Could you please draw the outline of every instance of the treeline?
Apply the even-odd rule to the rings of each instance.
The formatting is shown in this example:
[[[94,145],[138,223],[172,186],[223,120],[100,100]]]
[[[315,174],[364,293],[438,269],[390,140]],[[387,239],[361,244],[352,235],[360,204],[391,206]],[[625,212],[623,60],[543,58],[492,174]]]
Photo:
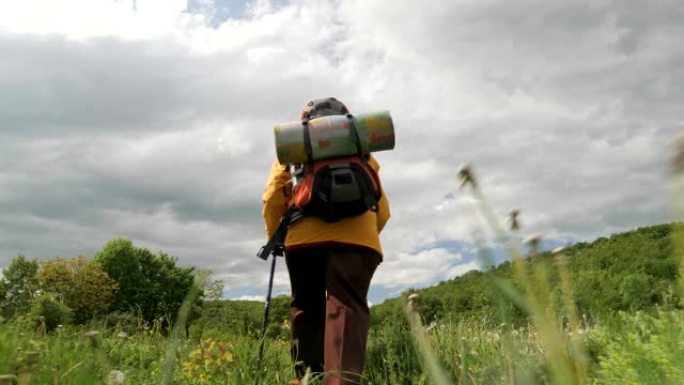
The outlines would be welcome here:
[[[597,239],[589,243],[577,243],[563,250],[572,285],[575,304],[579,314],[588,318],[619,310],[645,310],[657,306],[667,309],[681,308],[682,302],[677,290],[678,265],[671,236],[675,226],[680,230],[684,225],[680,224],[657,225]],[[441,320],[477,319],[483,322],[497,322],[501,308],[502,294],[494,287],[486,273],[514,282],[511,262],[505,262],[487,272],[473,271],[423,290],[408,290],[399,297],[388,300],[372,308],[372,323],[376,325],[389,319],[403,316],[403,306],[408,295],[419,292],[423,316],[428,323]],[[548,275],[547,279],[558,314],[563,314],[564,308],[557,260],[551,252],[544,252],[525,258],[529,271],[543,271]],[[510,302],[508,311],[515,321],[526,322],[526,314]]]
[[[0,282],[0,317],[6,319],[22,315],[44,320],[48,329],[68,322],[85,323],[95,318],[109,319],[111,324],[126,323],[166,326],[174,321],[178,311],[195,284],[196,271],[192,267],[184,268],[176,265],[176,258],[136,247],[128,240],[117,239],[109,242],[90,260],[83,257],[52,259],[40,262],[19,255],[3,271],[4,276]],[[573,297],[579,314],[589,318],[618,310],[644,310],[658,306],[664,309],[682,308],[682,300],[677,289],[678,266],[671,237],[675,226],[684,230],[683,224],[663,224],[614,235],[591,242],[574,244],[563,251],[571,280]],[[407,296],[413,293],[420,293],[422,316],[427,323],[445,320],[475,319],[479,322],[499,322],[502,296],[485,274],[490,274],[514,282],[512,263],[505,262],[487,272],[473,271],[426,289],[406,291],[401,295],[371,308],[371,325],[378,325],[388,320],[402,319]],[[222,282],[205,280],[200,286],[188,318],[200,333],[227,333],[258,336],[263,316],[263,302],[221,300]],[[530,271],[545,269],[558,315],[564,311],[557,260],[549,251],[525,258]],[[267,336],[287,338],[290,296],[279,296],[272,299]],[[516,322],[526,322],[526,313],[509,301],[509,314]]]
[[[676,288],[678,266],[671,237],[674,227],[683,225],[664,224],[639,229],[572,245],[563,250],[572,284],[572,290],[577,311],[587,319],[619,310],[643,310],[650,309],[657,305],[664,309],[681,307],[681,301]],[[499,324],[502,295],[485,274],[491,274],[514,283],[513,268],[511,262],[504,262],[487,273],[474,270],[432,287],[419,290],[409,289],[400,295],[371,308],[371,325],[381,325],[389,320],[403,319],[406,299],[412,293],[420,293],[420,311],[426,323],[448,320],[456,321],[468,319]],[[238,331],[243,334],[258,333],[263,314],[263,302],[219,301],[214,304],[215,308],[207,320],[208,325],[226,330]],[[546,272],[557,315],[566,311],[562,296],[557,261],[549,251],[526,257],[525,262],[529,267],[528,271],[539,271],[541,267]],[[278,336],[287,331],[289,297],[281,296],[272,300],[268,336]],[[528,322],[526,312],[507,300],[508,316],[518,323]]]
[[[202,300],[207,290],[215,297],[219,297],[222,287],[219,281],[205,282],[196,288],[195,267],[177,267],[177,259],[162,252],[154,253],[144,248],[135,247],[128,239],[116,239],[109,242],[89,260],[84,257],[63,258],[58,257],[40,262],[20,255],[14,258],[8,267],[3,269],[3,276],[0,282],[0,317],[7,319],[15,317],[30,317],[50,331],[61,324],[75,323],[83,324],[95,319],[110,319],[112,323],[125,323],[148,327],[155,325],[163,330],[175,321],[177,313],[193,288],[195,295],[188,315],[190,319],[196,319],[201,313]]]

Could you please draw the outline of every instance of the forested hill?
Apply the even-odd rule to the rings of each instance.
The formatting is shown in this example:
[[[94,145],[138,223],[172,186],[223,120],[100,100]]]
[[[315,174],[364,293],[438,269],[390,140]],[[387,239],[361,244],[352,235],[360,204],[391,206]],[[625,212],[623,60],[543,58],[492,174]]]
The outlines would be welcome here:
[[[600,238],[590,242],[573,244],[563,251],[572,283],[572,288],[579,314],[591,317],[615,310],[636,310],[652,308],[656,304],[664,308],[676,307],[679,301],[675,288],[677,276],[677,265],[670,236],[674,225],[664,224],[613,235],[608,238]],[[390,299],[371,308],[372,322],[375,326],[389,319],[402,318],[406,297],[412,293],[419,293],[423,317],[427,323],[441,319],[459,319],[496,320],[502,294],[494,288],[484,272],[472,271],[466,274],[425,289],[407,291],[397,298]],[[205,316],[209,322],[236,331],[256,333],[261,322],[263,302],[222,301],[208,306],[213,308]],[[544,252],[536,256],[526,258],[525,263],[532,271],[545,266],[552,297],[562,307],[556,258],[549,252]],[[280,296],[273,299],[270,318],[269,335],[279,335],[284,320],[288,318],[288,296]],[[506,262],[492,269],[492,273],[499,277],[510,279],[512,275],[512,263]],[[524,317],[523,312],[513,307],[512,312],[521,321]]]
[[[572,289],[579,314],[589,317],[616,310],[638,310],[650,308],[656,305],[666,308],[676,307],[679,301],[675,288],[676,284],[678,265],[675,259],[674,247],[670,237],[674,226],[684,226],[683,224],[664,224],[612,235],[608,238],[603,237],[589,243],[578,243],[568,247],[563,252],[572,283]],[[485,272],[472,271],[466,274],[425,289],[407,291],[400,297],[388,300],[372,308],[372,323],[376,324],[401,315],[407,295],[411,293],[419,293],[422,306],[422,312],[426,322],[442,319],[456,319],[477,318],[482,320],[495,319],[498,301],[503,294],[493,287]],[[556,259],[549,251],[524,259],[529,272],[544,269],[548,277],[550,296],[561,307],[562,297]],[[490,272],[499,277],[509,279],[514,275],[511,262],[504,262]],[[522,320],[523,314],[519,309],[513,309],[513,315]]]

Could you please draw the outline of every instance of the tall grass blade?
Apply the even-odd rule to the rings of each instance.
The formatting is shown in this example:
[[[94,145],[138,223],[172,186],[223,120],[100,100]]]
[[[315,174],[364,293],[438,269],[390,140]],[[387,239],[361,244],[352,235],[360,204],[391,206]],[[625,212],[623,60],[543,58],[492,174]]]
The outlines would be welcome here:
[[[672,232],[672,238],[674,245],[676,260],[678,261],[679,279],[678,285],[679,291],[680,305],[684,306],[684,130],[679,133],[679,136],[673,140],[673,155],[671,161],[671,167],[672,173],[671,192],[672,196],[671,209],[672,220],[675,221]]]
[[[446,373],[439,363],[439,361],[435,354],[425,330],[417,305],[418,299],[417,293],[410,296],[405,309],[408,322],[419,352],[424,366],[428,374],[433,381],[435,385],[451,385]]]
[[[469,186],[482,214],[495,233],[499,244],[505,248],[512,260],[514,281],[523,288],[524,293],[520,293],[513,284],[504,279],[489,274],[489,277],[498,289],[528,314],[539,334],[542,351],[549,369],[552,383],[558,385],[574,385],[583,383],[577,369],[583,367],[574,363],[568,351],[575,347],[569,347],[557,324],[556,317],[552,314],[551,287],[549,283],[549,273],[544,263],[536,264],[534,271],[528,271],[528,262],[523,259],[519,233],[520,224],[518,220],[519,210],[513,210],[510,215],[510,219],[512,235],[508,236],[485,197],[470,166],[465,166],[458,171],[462,186]],[[530,257],[539,255],[539,236],[535,236],[530,243],[532,247]],[[509,383],[511,378],[515,374],[509,374]]]
[[[195,282],[186,296],[183,303],[180,308],[165,350],[165,353],[162,365],[162,369],[159,383],[163,385],[167,385],[172,383],[172,377],[176,361],[176,354],[178,350],[182,330],[185,326],[189,315],[196,301],[207,281],[207,273],[201,272],[195,276]]]

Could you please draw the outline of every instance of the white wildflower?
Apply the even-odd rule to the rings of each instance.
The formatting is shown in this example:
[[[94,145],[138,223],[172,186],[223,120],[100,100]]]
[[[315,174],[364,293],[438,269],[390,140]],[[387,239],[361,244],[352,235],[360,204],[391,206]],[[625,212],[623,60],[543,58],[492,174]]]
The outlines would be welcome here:
[[[125,375],[124,372],[117,370],[113,370],[109,372],[107,383],[109,385],[119,385],[123,384],[125,379]]]
[[[432,321],[430,324],[425,327],[425,331],[429,332],[430,331],[434,329],[434,328],[438,326],[437,322],[436,321]]]

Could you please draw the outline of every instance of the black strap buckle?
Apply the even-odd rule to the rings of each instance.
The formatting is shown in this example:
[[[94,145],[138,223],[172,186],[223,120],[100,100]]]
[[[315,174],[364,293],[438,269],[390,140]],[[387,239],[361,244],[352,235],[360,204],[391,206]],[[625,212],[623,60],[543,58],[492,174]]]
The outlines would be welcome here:
[[[279,226],[265,245],[260,248],[257,254],[257,257],[264,260],[268,260],[268,257],[272,254],[276,256],[284,256],[284,245],[288,230],[289,225],[302,218],[302,213],[293,207],[290,207],[282,217]]]

